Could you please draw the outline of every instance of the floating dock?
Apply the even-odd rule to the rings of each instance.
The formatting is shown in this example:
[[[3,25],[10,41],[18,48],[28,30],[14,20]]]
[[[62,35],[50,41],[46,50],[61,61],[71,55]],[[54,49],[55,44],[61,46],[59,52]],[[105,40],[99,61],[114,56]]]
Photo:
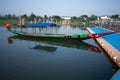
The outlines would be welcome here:
[[[120,68],[120,34],[118,33],[114,33],[112,34],[106,35],[101,37],[95,38],[94,38],[99,45],[106,51],[108,55],[113,61],[113,63],[114,61],[119,68]],[[105,32],[109,32],[110,30],[102,28],[98,27],[100,28],[87,28],[87,30],[90,34],[97,33]]]

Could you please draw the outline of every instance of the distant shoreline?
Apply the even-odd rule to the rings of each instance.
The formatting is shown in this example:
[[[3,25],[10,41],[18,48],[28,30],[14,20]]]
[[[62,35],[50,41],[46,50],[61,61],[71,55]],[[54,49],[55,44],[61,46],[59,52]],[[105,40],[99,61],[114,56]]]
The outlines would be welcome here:
[[[17,20],[0,20],[0,26],[4,26],[8,23],[13,24],[14,23],[18,24],[20,22]]]

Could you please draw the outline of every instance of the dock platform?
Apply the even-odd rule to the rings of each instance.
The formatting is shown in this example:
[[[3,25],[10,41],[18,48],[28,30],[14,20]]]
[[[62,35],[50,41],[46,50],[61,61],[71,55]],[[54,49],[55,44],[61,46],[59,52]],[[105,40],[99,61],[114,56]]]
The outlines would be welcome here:
[[[119,68],[120,68],[120,34],[118,33],[114,33],[112,34],[106,35],[101,37],[95,38],[94,38],[99,45],[106,51],[108,56],[113,60],[113,63],[114,61]],[[110,30],[103,28],[97,27],[99,28],[87,28],[87,31],[91,34],[96,33],[109,32]]]

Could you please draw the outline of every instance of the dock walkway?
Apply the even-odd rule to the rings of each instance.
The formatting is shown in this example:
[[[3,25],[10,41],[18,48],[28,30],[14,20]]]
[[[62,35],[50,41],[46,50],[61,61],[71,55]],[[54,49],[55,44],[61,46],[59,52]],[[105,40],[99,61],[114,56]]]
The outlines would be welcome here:
[[[119,68],[120,66],[120,34],[118,33],[114,33],[112,34],[106,35],[101,37],[95,38],[95,39],[100,46],[105,50],[110,57],[116,64]],[[103,28],[87,28],[87,29],[90,34],[95,33],[107,32],[111,31]]]

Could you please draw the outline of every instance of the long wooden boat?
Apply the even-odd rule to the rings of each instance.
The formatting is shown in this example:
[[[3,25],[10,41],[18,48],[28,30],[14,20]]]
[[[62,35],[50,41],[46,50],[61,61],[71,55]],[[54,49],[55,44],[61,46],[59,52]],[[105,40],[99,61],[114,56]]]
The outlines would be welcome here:
[[[49,38],[62,39],[77,39],[81,40],[88,39],[90,38],[88,34],[72,34],[74,35],[68,34],[57,34],[43,33],[38,34],[40,33],[30,33],[24,32],[13,30],[8,30],[11,32],[18,35],[23,36],[32,37],[45,38]]]
[[[113,33],[115,32],[108,32],[102,33],[88,34],[57,34],[43,33],[31,33],[25,32],[14,30],[11,29],[11,24],[7,24],[6,26],[9,31],[15,34],[22,36],[32,37],[45,38],[51,38],[55,39],[53,38],[58,39],[67,39],[74,40],[72,39],[83,40],[92,38],[96,38],[99,37]]]

